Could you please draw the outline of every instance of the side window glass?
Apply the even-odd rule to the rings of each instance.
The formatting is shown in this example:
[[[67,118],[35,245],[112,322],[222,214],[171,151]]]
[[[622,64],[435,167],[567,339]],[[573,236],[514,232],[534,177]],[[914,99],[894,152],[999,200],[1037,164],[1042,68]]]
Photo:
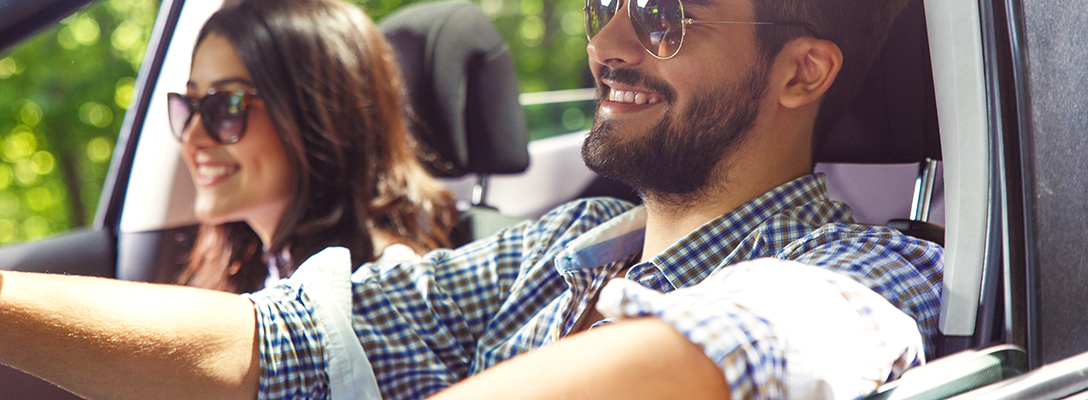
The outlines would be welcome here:
[[[592,90],[578,90],[593,87],[594,82],[587,65],[587,41],[582,10],[583,1],[532,0],[473,0],[493,22],[509,46],[515,62],[521,92],[532,140],[588,129],[591,125],[594,108]],[[396,9],[419,0],[350,0],[366,9],[372,19],[379,20]]]
[[[0,55],[0,245],[35,240],[93,223],[119,130],[131,101],[136,75],[140,67],[160,3],[156,0],[107,0],[94,3]]]

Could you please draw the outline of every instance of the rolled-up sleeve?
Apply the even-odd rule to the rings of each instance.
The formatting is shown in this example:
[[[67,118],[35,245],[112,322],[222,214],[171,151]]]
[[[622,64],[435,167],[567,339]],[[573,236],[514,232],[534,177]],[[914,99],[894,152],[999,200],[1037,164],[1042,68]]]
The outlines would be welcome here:
[[[286,399],[301,398],[324,399],[329,395],[328,380],[325,370],[326,364],[324,358],[324,330],[314,319],[314,311],[302,288],[283,284],[249,296],[254,303],[257,322],[261,369],[259,399]]]
[[[924,362],[923,341],[916,322],[878,294],[847,276],[821,268],[778,259],[762,259],[730,266],[715,273],[699,284],[664,294],[643,287],[630,280],[614,279],[602,290],[597,306],[602,315],[612,318],[654,316],[668,323],[702,349],[722,370],[735,398],[856,398],[872,391],[880,384],[901,374],[906,368]]]
[[[256,311],[261,360],[260,399],[326,398],[337,399],[422,399],[509,356],[480,356],[483,347],[505,344],[504,340],[526,324],[537,323],[534,312],[558,295],[562,282],[551,262],[565,245],[593,226],[630,208],[629,204],[612,200],[588,200],[568,204],[533,222],[522,223],[455,250],[436,249],[416,261],[400,263],[368,263],[353,269],[347,249],[331,247],[307,259],[291,277],[272,288],[250,295]]]
[[[281,282],[276,286],[248,296],[254,303],[259,341],[261,373],[259,399],[347,399],[380,400],[380,395],[372,368],[351,326],[352,292],[350,276],[352,266],[349,252],[343,248],[329,248],[308,259],[291,278]]]

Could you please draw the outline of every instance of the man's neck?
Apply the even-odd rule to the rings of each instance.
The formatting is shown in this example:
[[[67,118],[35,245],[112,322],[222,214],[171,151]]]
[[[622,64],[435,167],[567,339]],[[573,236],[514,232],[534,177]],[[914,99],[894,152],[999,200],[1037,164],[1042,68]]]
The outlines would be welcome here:
[[[659,196],[651,193],[645,194],[643,198],[647,214],[647,219],[641,261],[650,260],[696,229],[721,215],[739,208],[750,201],[783,184],[809,173],[799,173],[786,177],[775,178],[767,176],[759,179],[750,175],[748,185],[720,185],[712,190],[704,190],[702,194],[683,196]]]
[[[717,208],[701,207],[684,210],[673,208],[669,206],[659,205],[646,202],[647,220],[642,252],[641,262],[648,261],[691,232],[722,213],[717,212]]]

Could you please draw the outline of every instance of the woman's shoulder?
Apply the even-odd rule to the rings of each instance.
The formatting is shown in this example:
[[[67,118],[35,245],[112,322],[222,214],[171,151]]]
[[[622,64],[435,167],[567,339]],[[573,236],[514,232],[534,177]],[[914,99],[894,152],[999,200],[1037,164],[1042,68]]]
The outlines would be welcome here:
[[[380,256],[373,261],[377,263],[414,261],[422,258],[409,246],[402,243],[393,243],[380,250]]]

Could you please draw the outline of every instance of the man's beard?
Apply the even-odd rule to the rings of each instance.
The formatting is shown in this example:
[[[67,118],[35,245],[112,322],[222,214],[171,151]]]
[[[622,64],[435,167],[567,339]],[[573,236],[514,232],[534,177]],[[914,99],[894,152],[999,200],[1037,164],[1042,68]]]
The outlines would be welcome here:
[[[616,121],[596,115],[592,128],[583,144],[582,157],[588,167],[599,174],[618,180],[634,188],[644,197],[651,196],[681,200],[680,195],[690,200],[704,194],[716,172],[739,149],[753,127],[759,111],[759,103],[766,89],[766,69],[758,63],[741,81],[696,93],[687,109],[682,112],[675,107],[675,94],[666,83],[630,69],[613,70],[606,66],[598,73],[598,79],[611,78],[617,82],[649,88],[665,95],[665,115],[661,121],[642,134],[631,132],[632,128],[622,127],[627,132],[620,132]],[[606,98],[608,89],[600,84],[598,92],[598,100]]]

